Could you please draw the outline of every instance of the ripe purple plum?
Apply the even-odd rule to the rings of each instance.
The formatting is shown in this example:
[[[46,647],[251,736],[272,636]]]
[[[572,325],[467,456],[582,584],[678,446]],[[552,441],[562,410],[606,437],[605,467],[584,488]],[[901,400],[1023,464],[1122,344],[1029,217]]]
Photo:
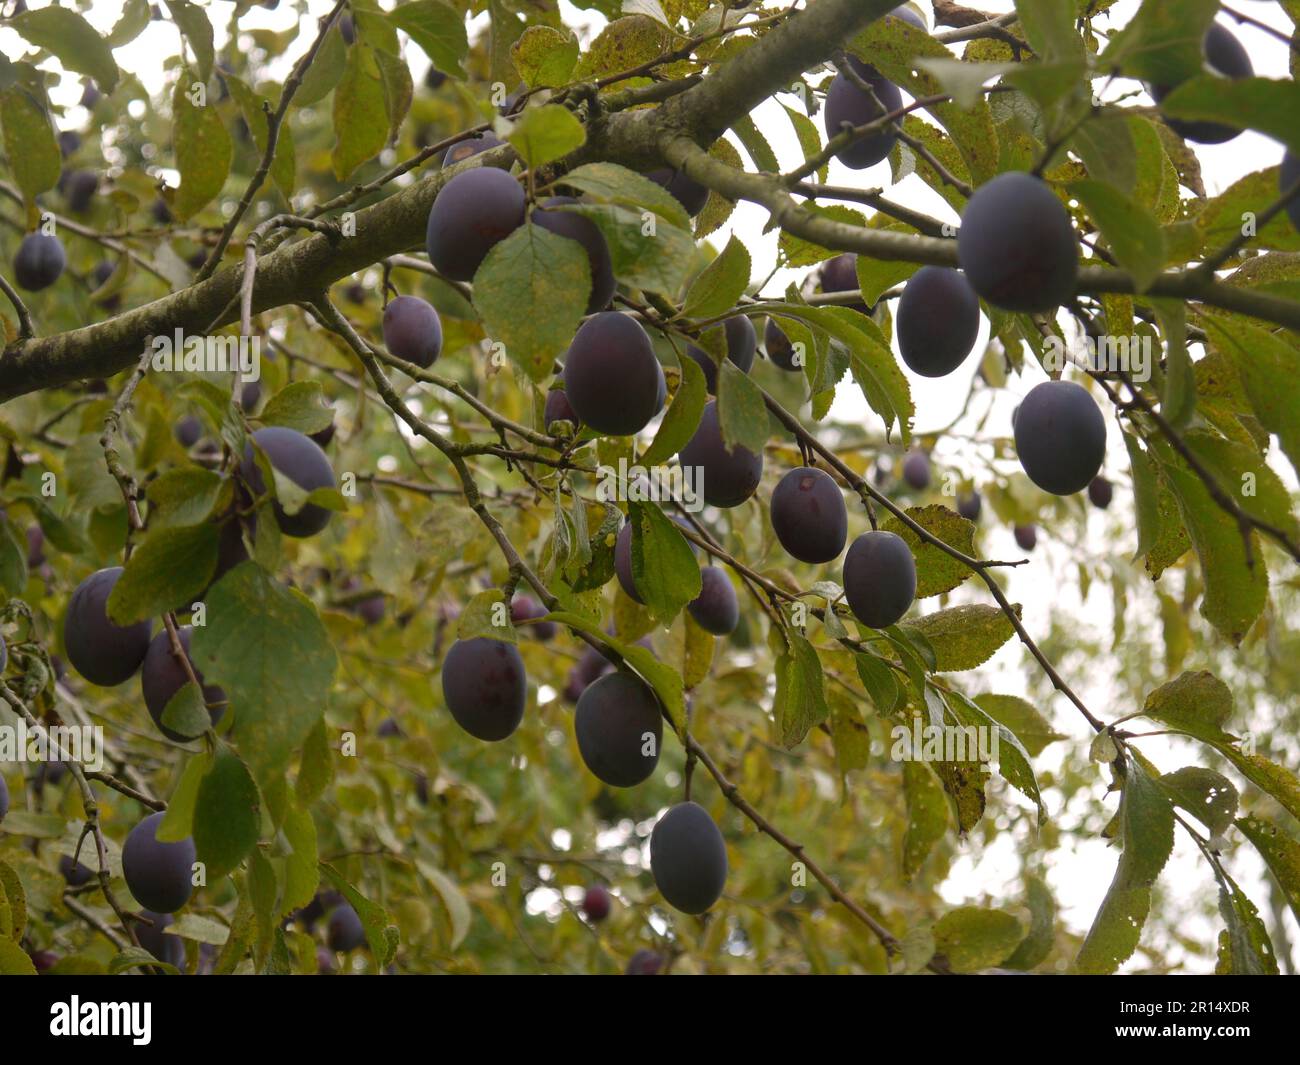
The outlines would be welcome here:
[[[1231,80],[1239,80],[1253,76],[1253,64],[1246,50],[1230,30],[1218,22],[1212,22],[1207,29],[1201,46],[1207,64],[1214,73]],[[1213,121],[1176,119],[1165,117],[1166,124],[1186,140],[1208,144],[1219,144],[1232,140],[1240,134],[1241,129]],[[1148,89],[1158,106],[1177,85],[1155,85]]]
[[[86,578],[73,593],[65,617],[63,633],[68,660],[82,677],[94,684],[105,687],[115,686],[130,678],[143,662],[150,643],[150,622],[146,620],[120,627],[109,620],[106,609],[107,598],[123,572],[122,567],[109,567],[98,571]]]
[[[178,842],[159,842],[156,837],[157,830],[164,816],[163,812],[155,812],[139,822],[128,835],[121,852],[122,871],[131,894],[144,908],[161,913],[174,913],[185,905],[192,893],[192,873],[196,855],[194,843],[189,836]]]
[[[697,182],[682,171],[669,168],[661,168],[645,173],[646,177],[663,187],[675,197],[690,217],[695,217],[701,213],[707,202],[709,195],[709,189]]]
[[[752,367],[757,347],[756,332],[749,318],[743,315],[728,317],[724,322],[705,331],[713,336],[720,330],[725,330],[725,345],[728,359],[744,373],[749,373]],[[718,364],[709,352],[694,344],[687,344],[686,352],[700,367],[704,374],[708,392],[715,395],[717,388]]]
[[[445,655],[442,670],[442,688],[447,708],[459,725],[472,736],[490,742],[504,740],[514,732],[522,720],[527,695],[527,678],[523,662],[516,645],[485,637],[456,641]]]
[[[168,632],[164,628],[153,639],[146,654],[141,672],[141,688],[146,707],[155,724],[167,739],[180,743],[196,739],[201,733],[186,736],[163,724],[164,712],[168,703],[175,694],[189,682],[189,676],[184,665],[173,652]],[[179,626],[178,636],[190,665],[201,685],[204,702],[208,704],[212,727],[220,721],[226,709],[227,695],[220,686],[203,684],[203,674],[194,666],[190,653],[191,626]]]
[[[915,598],[916,584],[915,560],[906,542],[896,534],[874,529],[857,537],[846,554],[843,569],[843,586],[847,602],[856,618],[868,627],[880,629],[896,624],[906,613]]]
[[[1106,448],[1106,427],[1104,417],[1092,396],[1078,383],[1054,379],[1035,386],[1021,403],[1014,430],[1017,453],[1024,471],[1039,488],[1057,495],[1070,495],[1087,487],[1100,470]]]
[[[525,220],[526,197],[518,181],[507,172],[496,168],[479,166],[455,175],[439,192],[429,215],[426,236],[426,249],[431,263],[445,277],[459,281],[471,281],[490,250],[515,231]]]
[[[837,74],[826,94],[824,116],[827,138],[832,138],[843,131],[844,126],[864,126],[901,107],[902,99],[899,88],[862,61],[850,56],[847,63],[865,84],[869,85],[874,95],[865,91],[843,73]],[[897,139],[897,131],[891,126],[887,129],[860,138],[838,152],[835,157],[847,167],[857,170],[869,168],[886,158]]]
[[[734,632],[739,623],[739,605],[734,587],[724,571],[718,567],[706,566],[701,569],[702,592],[688,606],[688,611],[697,624],[706,631],[716,636],[727,636]]]
[[[916,373],[929,378],[943,377],[956,369],[970,353],[978,336],[980,315],[978,297],[961,271],[935,266],[924,266],[907,282],[897,308],[896,323],[900,352],[905,363]]]
[[[608,244],[597,226],[588,217],[562,208],[579,203],[577,198],[558,196],[544,200],[532,214],[531,220],[548,231],[575,241],[582,247],[588,257],[592,286],[586,310],[590,314],[606,309],[613,298],[616,286]]]
[[[784,371],[797,373],[802,371],[802,366],[797,362],[793,343],[773,318],[768,317],[764,332],[764,348],[770,361]]]
[[[433,365],[441,352],[443,341],[442,325],[436,309],[426,301],[418,297],[403,295],[392,299],[384,309],[382,331],[385,347],[395,356],[425,369]]]
[[[66,266],[66,253],[62,243],[56,235],[34,232],[24,237],[15,256],[13,266],[15,279],[20,288],[29,291],[40,291],[55,283],[61,275]]]
[[[653,689],[637,676],[626,672],[614,672],[595,680],[583,692],[577,703],[574,716],[574,730],[580,753],[586,766],[596,777],[609,786],[624,788],[641,783],[652,775],[658,763],[662,739],[662,710]]]
[[[770,518],[778,540],[787,553],[804,562],[818,564],[833,561],[843,550],[847,538],[848,518],[843,496],[836,482],[826,472],[810,467],[801,467],[790,470],[781,480],[771,495]]]
[[[254,458],[253,443],[263,451],[273,468],[308,493],[319,488],[335,488],[337,482],[328,458],[318,444],[300,432],[280,426],[268,426],[256,431],[246,447],[240,473],[256,498],[267,491],[261,470]],[[285,535],[298,538],[310,537],[322,531],[330,521],[331,511],[316,504],[307,503],[291,516],[277,499],[273,508],[278,526]]]
[[[762,479],[764,459],[762,453],[757,454],[740,445],[728,450],[723,440],[716,400],[711,400],[705,405],[698,428],[690,440],[678,454],[682,467],[695,468],[696,484],[701,488],[705,503],[722,508],[731,508],[741,505],[753,495]]]
[[[570,404],[582,423],[603,434],[615,436],[633,435],[642,429],[661,409],[663,374],[649,338],[642,327],[630,317],[613,311],[594,314],[580,326],[567,353],[564,369],[564,389]]]
[[[721,895],[726,881],[728,867],[725,842],[716,824],[704,808],[693,802],[683,802],[669,809],[653,828],[650,843],[651,869],[656,885],[666,901],[677,910],[689,914],[702,914],[712,907]]]

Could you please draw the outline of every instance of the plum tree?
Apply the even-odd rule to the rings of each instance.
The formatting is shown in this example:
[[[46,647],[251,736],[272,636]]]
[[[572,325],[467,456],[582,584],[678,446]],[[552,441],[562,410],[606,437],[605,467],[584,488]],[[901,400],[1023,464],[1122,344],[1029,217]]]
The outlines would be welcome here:
[[[382,328],[384,344],[391,354],[426,369],[436,361],[442,349],[443,333],[441,321],[435,308],[425,300],[415,296],[403,295],[392,299],[384,309]]]
[[[492,148],[498,148],[506,143],[490,130],[465,140],[459,140],[442,154],[442,166],[451,166],[460,163]]]
[[[1026,552],[1032,552],[1036,546],[1037,536],[1037,527],[1033,524],[1016,524],[1013,528],[1014,539],[1019,547]]]
[[[727,636],[735,631],[739,623],[739,605],[734,587],[724,571],[718,567],[706,566],[701,569],[702,591],[688,606],[689,614],[705,631],[717,636]]]
[[[825,261],[818,274],[818,282],[822,292],[829,294],[844,292],[860,292],[860,285],[856,271],[857,255],[852,253],[843,253]],[[867,315],[871,315],[875,309],[860,299],[845,306]]]
[[[770,361],[779,368],[788,372],[802,372],[802,367],[796,360],[796,354],[793,343],[774,318],[768,317],[764,332],[764,349]]]
[[[900,108],[903,101],[898,87],[883,77],[872,67],[852,56],[847,56],[847,63],[863,82],[870,86],[872,93],[865,91],[843,73],[837,74],[826,94],[824,116],[827,137],[832,138],[842,132],[845,126],[862,126]],[[867,169],[886,158],[897,139],[897,130],[891,127],[858,139],[837,153],[836,158],[850,169]]]
[[[298,431],[280,426],[269,426],[255,431],[246,447],[240,472],[255,497],[263,495],[267,490],[261,469],[254,457],[254,444],[263,452],[273,468],[307,493],[320,488],[335,488],[337,481],[328,459],[318,444]],[[285,535],[298,538],[310,537],[322,531],[330,521],[332,511],[313,503],[306,503],[294,514],[289,514],[277,498],[273,507],[277,525]]]
[[[977,339],[980,317],[978,297],[961,271],[925,265],[907,283],[896,310],[896,329],[901,357],[913,371],[925,377],[942,377],[954,371],[970,353]]]
[[[647,949],[639,949],[630,958],[625,969],[625,975],[658,975],[664,964],[664,956],[658,952]]]
[[[581,422],[601,433],[616,436],[633,435],[642,429],[662,406],[660,387],[663,375],[649,338],[642,327],[631,317],[607,310],[589,317],[577,330],[565,360],[564,387],[568,400]]]
[[[957,511],[960,516],[971,521],[978,521],[982,510],[982,498],[978,490],[974,489],[967,493],[959,494],[957,500]]]
[[[106,687],[117,685],[131,677],[141,665],[149,646],[151,626],[147,620],[120,627],[109,620],[106,609],[107,598],[123,572],[123,567],[108,567],[91,574],[76,589],[70,599],[63,629],[64,643],[69,662],[84,678],[94,684]]]
[[[655,825],[650,840],[651,869],[656,885],[666,901],[677,910],[689,914],[701,914],[708,910],[721,895],[726,881],[728,867],[725,841],[718,827],[703,807],[688,800],[671,807]]]
[[[970,284],[984,300],[1008,311],[1047,312],[1069,300],[1074,293],[1078,271],[1078,251],[1074,229],[1064,205],[1042,180],[1026,172],[1004,172],[979,187],[966,205],[958,237],[958,260]]]
[[[1108,508],[1113,498],[1113,484],[1106,478],[1100,475],[1093,478],[1088,485],[1088,496],[1091,503],[1099,509],[1104,510]]]
[[[741,505],[753,495],[762,479],[764,459],[761,453],[757,454],[738,444],[729,450],[724,444],[716,400],[710,400],[704,407],[699,425],[691,439],[679,452],[680,463],[685,468],[694,468],[705,503],[722,508],[731,508]]]
[[[849,548],[844,561],[842,582],[847,602],[856,618],[871,628],[886,628],[900,621],[913,602],[916,590],[915,560],[906,542],[895,533],[874,529],[857,537]]]
[[[1035,386],[1021,403],[1014,430],[1017,453],[1024,471],[1035,484],[1046,491],[1058,495],[1069,495],[1084,489],[1099,472],[1105,454],[1106,425],[1100,410],[1088,391],[1078,384],[1063,380],[1050,380]]]
[[[492,742],[503,740],[513,733],[522,720],[527,692],[527,677],[522,659],[516,645],[485,637],[456,641],[448,651],[442,664],[442,688],[445,702],[454,719],[469,734],[479,739]]]
[[[1284,155],[1279,172],[1279,191],[1283,193],[1288,191],[1300,181],[1300,156],[1288,150]],[[1300,195],[1290,201],[1286,208],[1287,213],[1294,228],[1300,233]]]
[[[185,667],[173,652],[168,632],[164,628],[153,639],[144,658],[141,674],[142,694],[148,711],[155,724],[167,738],[179,743],[196,739],[202,732],[189,735],[179,733],[162,722],[168,701],[190,681]],[[226,709],[227,695],[220,686],[203,684],[203,674],[194,667],[189,654],[191,626],[179,626],[178,637],[193,670],[200,683],[204,702],[208,705],[212,725],[219,723]]]
[[[574,240],[582,247],[588,257],[592,286],[586,309],[588,314],[603,310],[608,307],[614,295],[616,284],[608,243],[594,222],[580,214],[562,208],[579,203],[574,197],[556,196],[543,201],[532,213],[531,221],[552,233]]]
[[[580,694],[574,714],[574,730],[580,754],[588,769],[605,784],[622,788],[634,786],[649,778],[657,767],[662,741],[662,712],[659,701],[652,688],[637,676],[627,672],[617,671],[596,679]]]
[[[165,815],[160,811],[147,816],[132,829],[122,847],[121,858],[123,875],[132,896],[146,909],[162,913],[174,913],[186,904],[192,892],[192,875],[196,854],[194,843],[189,837],[177,842],[162,842],[156,839],[157,829]]]
[[[145,909],[140,913],[149,923],[138,923],[134,925],[139,945],[159,961],[181,968],[185,963],[184,944],[179,936],[166,934],[164,930],[173,924],[175,918],[169,913],[161,913]]]
[[[327,941],[331,950],[338,952],[349,952],[363,946],[366,941],[365,930],[360,918],[353,906],[347,902],[343,902],[331,911],[327,920]]]
[[[709,195],[709,190],[682,171],[669,168],[661,168],[648,172],[645,176],[666,189],[677,199],[690,217],[694,217],[700,214],[707,202]]]
[[[544,617],[549,612],[541,604],[531,597],[524,595],[517,595],[512,599],[511,608],[512,623],[518,625],[523,622]],[[548,621],[527,625],[523,631],[530,633],[541,642],[549,641],[557,634],[557,623]]]
[[[752,367],[757,347],[756,332],[749,318],[743,315],[735,315],[705,331],[705,335],[716,335],[719,330],[725,331],[725,345],[728,359],[743,372],[748,373]],[[717,387],[718,364],[709,352],[695,344],[687,343],[686,352],[700,367],[705,377],[707,391],[711,394],[716,393]]]
[[[821,470],[809,467],[796,467],[785,474],[772,493],[770,501],[770,519],[778,540],[787,553],[804,562],[816,564],[830,562],[839,556],[847,540],[848,516],[842,493],[833,478]]]
[[[14,277],[20,287],[28,291],[40,291],[55,283],[61,275],[66,265],[66,253],[62,243],[56,235],[34,232],[23,238],[13,261]]]
[[[643,604],[644,600],[638,591],[633,577],[631,547],[633,531],[632,523],[628,521],[623,524],[616,538],[614,555],[615,571],[618,581],[625,594],[638,604]]]
[[[1235,80],[1251,77],[1254,72],[1249,54],[1230,30],[1218,22],[1211,22],[1202,40],[1202,49],[1206,62],[1212,71],[1228,79]],[[1233,139],[1241,133],[1240,128],[1205,120],[1197,121],[1165,117],[1165,122],[1184,139],[1207,144],[1219,144]],[[1158,106],[1178,84],[1149,86],[1149,91]]]
[[[480,166],[454,175],[440,191],[429,214],[426,236],[426,249],[431,263],[445,277],[459,281],[471,281],[489,251],[525,222],[526,198],[522,187],[507,171]]]
[[[612,897],[608,889],[602,884],[597,883],[591,885],[586,889],[581,906],[583,913],[591,923],[600,923],[607,919],[611,911],[612,905]]]
[[[901,469],[903,480],[912,488],[919,491],[929,486],[931,479],[931,463],[927,453],[919,449],[912,449],[904,458]]]
[[[580,428],[581,422],[568,399],[567,394],[562,386],[555,386],[548,391],[544,407],[543,420],[544,426],[548,432],[552,432],[555,425],[560,422],[568,422],[576,429]]]

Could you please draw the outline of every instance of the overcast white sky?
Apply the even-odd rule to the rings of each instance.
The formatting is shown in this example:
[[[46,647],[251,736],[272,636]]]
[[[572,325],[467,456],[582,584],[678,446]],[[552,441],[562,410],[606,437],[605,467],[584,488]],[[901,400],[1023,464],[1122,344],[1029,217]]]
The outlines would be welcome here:
[[[1081,549],[1124,559],[1132,555],[1133,542],[1108,546],[1106,515],[1092,511],[1087,532],[1071,544],[1053,543],[1042,535],[1031,564],[1010,571],[1008,595],[1025,606],[1024,620],[1031,634],[1047,632],[1050,610],[1072,612],[1089,632],[1111,629],[1110,590],[1095,585],[1087,602],[1079,602],[1074,571]],[[1101,841],[1065,836],[1047,875],[1067,923],[1082,932],[1088,927],[1114,871],[1115,851]],[[1005,838],[988,847],[971,844],[942,889],[950,903],[1018,898],[1017,858],[1014,843]],[[1215,195],[1246,174],[1277,164],[1282,154],[1278,143],[1248,131],[1225,145],[1196,146],[1208,194]],[[947,425],[959,412],[979,359],[974,354],[957,372],[939,381],[919,378],[907,371],[916,405],[918,434]],[[175,54],[177,37],[171,22],[154,22],[130,45],[117,51],[117,60],[155,94],[165,83],[163,60]],[[1194,848],[1182,835],[1163,878],[1164,905],[1195,913],[1190,903],[1214,891],[1212,880]],[[767,276],[776,262],[777,234],[763,234],[766,213],[756,205],[742,204],[712,241],[720,248],[733,231],[752,253],[755,281]],[[1287,77],[1288,47],[1262,31],[1220,16],[1249,50],[1257,75]],[[1026,657],[1018,643],[1011,642],[981,670],[980,689],[1023,694]],[[792,167],[803,157],[777,102],[768,100],[754,115],[784,167]],[[983,430],[987,434],[1010,436],[1010,410],[1043,377],[1036,367],[1006,386]],[[959,220],[946,203],[914,175],[889,190],[890,197],[942,219]],[[1075,686],[1086,703],[1108,719],[1136,708],[1115,706],[1107,670],[1101,663]],[[1229,867],[1259,905],[1264,906],[1263,867],[1248,844],[1229,855]],[[970,448],[961,440],[944,440],[934,455],[938,468],[977,476],[985,466],[972,460]],[[1112,420],[1107,471],[1120,485],[1112,508],[1131,508],[1124,448]],[[1043,707],[1057,728],[1078,744],[1087,743],[1090,730],[1064,699]],[[981,545],[985,557],[1020,558],[1009,529],[995,527],[986,509]],[[831,164],[830,183],[868,187],[889,184],[888,162],[863,172]],[[878,423],[855,388],[842,386],[832,414],[876,428]],[[1167,771],[1194,759],[1195,751],[1148,739],[1142,749]],[[245,27],[289,28],[296,16],[286,2],[273,12],[256,6],[242,19]],[[1290,25],[1278,4],[1242,3],[1251,15],[1289,33]],[[106,32],[120,16],[121,0],[100,0],[86,17]],[[605,22],[598,14],[576,10],[561,0],[567,24],[595,32]],[[1123,0],[1097,23],[1101,27],[1124,25],[1138,5],[1136,0]],[[209,4],[220,50],[233,4],[216,0]],[[81,94],[77,78],[67,77],[54,95],[57,102],[72,106]],[[1216,930],[1198,918],[1182,930],[1199,942],[1211,942]],[[22,53],[23,42],[11,31],[0,28],[0,50],[12,57]],[[778,272],[765,291],[775,295],[807,271]],[[1066,744],[1050,746],[1038,760],[1041,768],[1054,768]],[[419,49],[409,49],[417,87],[427,61]],[[987,0],[974,6],[995,13],[1013,9],[1009,0]],[[331,10],[330,0],[311,0],[308,6],[311,20]],[[63,125],[78,128],[85,122],[85,113],[74,107]],[[289,54],[290,61],[306,48],[309,38],[302,37]],[[1291,942],[1300,942],[1300,930],[1289,915]],[[931,3],[921,0],[928,24],[933,28]],[[487,24],[485,15],[474,21],[471,33]],[[983,350],[987,323],[975,351]],[[1278,470],[1294,485],[1290,470]],[[1132,89],[1126,82],[1111,92]]]

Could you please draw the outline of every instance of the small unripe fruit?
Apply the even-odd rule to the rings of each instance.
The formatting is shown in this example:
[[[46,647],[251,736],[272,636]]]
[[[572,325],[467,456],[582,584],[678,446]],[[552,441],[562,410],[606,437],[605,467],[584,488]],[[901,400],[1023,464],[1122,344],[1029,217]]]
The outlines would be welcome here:
[[[886,628],[897,623],[904,616],[914,600],[916,588],[915,560],[905,541],[894,533],[876,530],[860,535],[849,548],[843,567],[843,583],[846,599],[855,617],[865,625],[874,628]]]

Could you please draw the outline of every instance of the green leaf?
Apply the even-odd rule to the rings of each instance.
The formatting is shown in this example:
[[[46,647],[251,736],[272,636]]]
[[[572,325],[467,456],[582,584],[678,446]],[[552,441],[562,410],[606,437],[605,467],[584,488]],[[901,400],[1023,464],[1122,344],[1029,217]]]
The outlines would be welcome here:
[[[1217,0],[1151,0],[1143,3],[1128,24],[1112,36],[1100,59],[1102,69],[1113,69],[1118,63],[1130,77],[1165,85],[1175,85],[1199,73],[1203,67],[1202,38],[1219,7]]]
[[[473,300],[489,336],[505,345],[506,354],[537,382],[552,376],[554,360],[570,343],[584,313],[591,289],[590,267],[587,255],[577,242],[553,233],[529,221],[491,249],[474,277]]]
[[[631,549],[631,568],[636,589],[647,605],[666,626],[680,610],[700,594],[702,586],[700,571],[690,544],[682,534],[678,526],[655,504],[634,500],[629,503],[629,520],[632,526]]]
[[[395,141],[400,133],[401,127],[410,109],[415,89],[406,62],[398,56],[378,47],[375,54],[384,91],[385,109],[388,119],[388,141]]]
[[[181,181],[172,203],[172,210],[178,220],[185,221],[194,216],[220,193],[230,171],[232,152],[230,137],[213,101],[209,100],[203,83],[193,80],[186,74],[182,74],[177,83],[172,101],[174,154]]]
[[[614,650],[645,680],[654,688],[674,727],[680,734],[686,729],[686,712],[681,675],[671,666],[659,660],[653,651],[638,644],[629,644],[604,632],[599,620],[570,612],[553,612],[545,618],[593,637]]]
[[[1015,734],[997,721],[975,702],[958,692],[942,692],[941,696],[948,711],[959,725],[968,729],[972,726],[982,730],[994,730],[996,734],[996,755],[999,773],[1006,781],[1033,801],[1037,808],[1040,823],[1046,819],[1046,811],[1029,754]],[[980,733],[968,733],[973,741]]]
[[[106,39],[111,49],[115,49],[130,43],[148,26],[151,20],[151,7],[148,0],[126,0],[121,15]]]
[[[230,929],[219,921],[193,913],[183,913],[162,931],[164,935],[171,935],[201,943],[219,947],[224,945],[230,938]]]
[[[270,103],[265,96],[253,92],[245,82],[233,75],[226,74],[225,81],[243,116],[252,134],[259,153],[264,155],[268,141],[269,131],[269,118],[263,104]],[[286,119],[278,126],[276,147],[270,172],[272,178],[280,192],[288,199],[293,195],[296,178],[296,154],[292,127]]]
[[[15,86],[0,92],[0,121],[3,125],[4,148],[15,181],[28,200],[56,185],[62,168],[62,156],[48,115],[43,107],[23,88]]]
[[[1294,469],[1300,470],[1300,376],[1295,373],[1297,356],[1296,348],[1277,335],[1236,317],[1231,318],[1206,315],[1202,319],[1217,348],[1228,356],[1236,370],[1256,416],[1268,431],[1276,434]]]
[[[202,689],[192,682],[188,681],[168,699],[161,718],[161,723],[179,735],[195,737],[200,736],[211,727],[211,716],[206,706]]]
[[[1076,959],[1079,971],[1086,974],[1111,974],[1136,950],[1150,906],[1151,888],[1172,853],[1174,833],[1173,806],[1157,784],[1136,760],[1129,759],[1118,816],[1123,849],[1114,878]]]
[[[787,636],[787,651],[778,657],[776,663],[776,691],[773,706],[773,713],[780,731],[780,742],[788,749],[792,749],[803,741],[809,730],[826,720],[830,713],[826,700],[823,681],[824,671],[815,648],[799,633],[789,632]]]
[[[861,293],[868,305],[874,305],[883,293],[895,285],[905,282],[920,268],[920,264],[894,260],[879,260],[860,254],[855,260],[855,269]],[[900,226],[887,228],[909,231]]]
[[[540,107],[526,109],[514,123],[513,129],[505,137],[528,166],[535,168],[567,155],[585,143],[586,131],[580,120],[569,109],[557,104],[547,104]]]
[[[687,293],[682,315],[691,318],[713,318],[724,314],[736,306],[748,287],[750,279],[751,259],[749,251],[732,235],[723,250],[693,281]]]
[[[343,73],[334,91],[333,120],[336,141],[332,153],[333,175],[340,181],[345,180],[358,166],[379,154],[387,141],[390,123],[387,96],[375,48],[359,41],[348,48]]]
[[[1161,776],[1159,782],[1169,796],[1172,802],[1197,818],[1215,836],[1221,836],[1233,822],[1237,812],[1238,796],[1236,788],[1220,773],[1198,766],[1189,766]]]
[[[458,74],[469,47],[463,15],[452,6],[439,0],[411,0],[394,8],[387,16],[390,22],[407,33],[415,44],[422,49],[437,69],[448,74]]]
[[[219,531],[215,525],[202,524],[195,526],[159,529],[147,538],[132,554],[108,598],[107,611],[111,620],[118,625],[128,625],[192,603],[200,597],[216,569],[218,553]]]
[[[573,32],[542,25],[528,27],[510,49],[516,69],[529,87],[559,87],[567,84],[579,57],[579,43]]]
[[[907,810],[907,824],[902,843],[902,866],[904,878],[911,880],[920,869],[932,848],[945,835],[948,825],[947,802],[942,786],[924,761],[908,759],[902,762],[904,793]]]
[[[683,355],[678,358],[681,380],[652,443],[641,456],[641,463],[647,467],[662,464],[688,443],[698,427],[707,398],[707,387],[703,372],[694,360]]]
[[[882,715],[891,714],[897,704],[901,689],[894,668],[886,661],[873,654],[857,653],[855,657],[855,664],[858,674],[869,697],[877,712]]]
[[[1030,756],[1035,757],[1050,743],[1067,738],[1064,734],[1058,733],[1033,705],[1017,696],[988,693],[976,696],[972,699],[988,716],[1011,731],[1021,743]]]
[[[882,530],[893,532],[904,540],[914,556],[917,574],[916,598],[921,599],[951,591],[973,575],[970,567],[956,560],[936,546],[924,541],[908,526],[891,514],[886,516],[880,526]],[[974,553],[973,541],[975,528],[973,523],[940,504],[931,504],[926,506],[906,508],[905,514],[935,537],[969,557]]]
[[[837,256],[839,252],[813,243],[786,230],[781,230],[778,246],[786,261],[785,265],[792,267],[811,266]],[[862,212],[842,205],[824,205],[812,203],[803,208],[809,213],[823,219],[860,227],[865,225],[866,220]]]
[[[364,896],[328,863],[320,862],[320,868],[322,873],[343,895],[356,911],[361,921],[377,965],[382,969],[391,962],[400,940],[400,933],[387,911]]]
[[[210,78],[214,61],[214,38],[212,26],[204,9],[186,0],[165,0],[168,10],[194,56],[197,63],[197,73],[199,80],[206,83]]]
[[[1293,913],[1300,921],[1300,842],[1285,833],[1275,824],[1261,817],[1249,816],[1237,820],[1235,824],[1250,841],[1262,857],[1276,881]]]
[[[444,873],[428,862],[420,859],[416,859],[416,867],[434,889],[447,913],[451,931],[448,949],[454,951],[460,946],[469,931],[472,919],[472,913],[469,903],[461,889]]]
[[[6,938],[15,942],[21,941],[27,928],[28,912],[26,893],[19,875],[11,865],[0,859],[0,939]]]
[[[180,971],[177,967],[169,963],[160,962],[152,953],[139,947],[129,947],[114,956],[111,960],[108,967],[108,975],[118,975],[134,968],[147,967],[157,969],[171,975],[177,975]],[[5,970],[0,966],[0,973]]]
[[[216,756],[209,771],[199,784],[193,823],[193,837],[198,861],[206,864],[209,884],[233,872],[256,846],[260,830],[260,798],[257,786],[244,762],[235,753],[223,752]]]
[[[1026,891],[1026,904],[1030,911],[1031,919],[1029,931],[1015,951],[1001,963],[1004,968],[1031,970],[1047,958],[1055,945],[1055,928],[1056,904],[1051,892],[1039,877],[1030,875],[1025,877]]]
[[[197,466],[189,465],[165,471],[147,485],[146,494],[149,503],[148,526],[155,534],[161,529],[198,525],[212,514],[226,483],[218,472]]]
[[[322,718],[336,667],[335,652],[313,606],[299,593],[284,589],[253,562],[244,562],[221,578],[207,596],[208,624],[193,630],[192,652],[195,663],[209,684],[221,685],[236,709],[234,731],[242,755],[264,788],[284,774],[291,753]]]
[[[517,643],[515,630],[512,623],[510,609],[505,602],[503,592],[498,587],[476,593],[462,609],[457,628],[457,639],[466,640],[477,638],[489,638],[511,643]]]
[[[1105,238],[1120,265],[1133,275],[1138,293],[1144,292],[1164,267],[1166,259],[1164,234],[1156,220],[1145,210],[1111,185],[1096,180],[1074,181],[1067,186],[1069,193],[1081,201]]]
[[[1178,300],[1154,300],[1154,304],[1166,342],[1165,379],[1161,395],[1161,413],[1175,429],[1181,430],[1187,427],[1195,411],[1197,400],[1195,372],[1186,346],[1186,305]]]
[[[333,412],[326,398],[320,381],[293,381],[272,396],[265,404],[259,417],[264,424],[287,427],[304,434],[320,432],[332,424]]]
[[[609,248],[613,272],[618,280],[629,286],[671,297],[677,293],[687,276],[695,250],[694,239],[689,231],[657,220],[654,213],[647,209],[639,213],[619,205],[583,203],[563,208],[588,218],[598,227]],[[573,175],[566,175],[566,183]]]
[[[689,232],[691,223],[681,203],[662,186],[641,174],[608,161],[582,165],[564,175],[563,184],[585,193],[594,200],[630,209],[635,215],[647,210],[661,218],[671,226]]]
[[[211,755],[204,751],[193,756],[188,760],[168,803],[164,817],[156,829],[155,838],[161,842],[177,842],[192,837],[194,815],[200,784],[211,766]]]
[[[1013,625],[999,607],[985,604],[968,604],[933,612],[901,626],[904,631],[918,633],[928,641],[935,654],[934,672],[951,672],[972,669],[987,661],[1014,633]],[[1019,617],[1019,606],[1014,609]]]
[[[295,788],[299,802],[305,807],[313,803],[326,790],[333,778],[333,756],[325,723],[323,718],[316,723],[308,734],[303,744],[300,767]]]
[[[312,62],[305,73],[291,104],[294,108],[303,108],[317,103],[338,85],[346,68],[349,50],[336,23],[326,35]]]
[[[57,57],[66,69],[92,77],[103,93],[111,93],[117,85],[119,70],[104,35],[93,27],[80,15],[65,7],[49,6],[36,10],[31,10],[12,16],[6,24],[33,45],[47,50]]]
[[[310,812],[296,803],[291,803],[287,808],[282,828],[285,839],[291,849],[285,860],[285,888],[280,904],[282,914],[307,906],[315,895],[319,886],[320,877],[316,827]]]
[[[2,519],[0,523],[0,589],[4,590],[11,597],[19,597],[24,594],[28,578],[27,547],[25,539],[20,542],[9,519]]]
[[[945,956],[951,969],[957,972],[971,972],[997,966],[1013,953],[1024,938],[1025,931],[1014,916],[1003,911],[971,906],[963,906],[948,912],[934,924],[934,939],[937,952]]]
[[[1220,122],[1235,129],[1250,129],[1264,134],[1284,144],[1294,153],[1300,154],[1300,130],[1293,118],[1300,111],[1300,85],[1292,80],[1257,77],[1233,79],[1204,74],[1182,83],[1161,101],[1161,111],[1173,117],[1188,120]]]
[[[1220,935],[1219,958],[1215,971],[1216,975],[1278,975],[1277,961],[1265,926],[1258,914],[1257,908],[1226,873],[1221,873],[1219,908],[1227,927]]]
[[[723,444],[729,451],[738,446],[745,448],[757,455],[762,455],[770,433],[768,412],[762,392],[749,376],[727,358],[720,365],[718,375],[718,410]]]

